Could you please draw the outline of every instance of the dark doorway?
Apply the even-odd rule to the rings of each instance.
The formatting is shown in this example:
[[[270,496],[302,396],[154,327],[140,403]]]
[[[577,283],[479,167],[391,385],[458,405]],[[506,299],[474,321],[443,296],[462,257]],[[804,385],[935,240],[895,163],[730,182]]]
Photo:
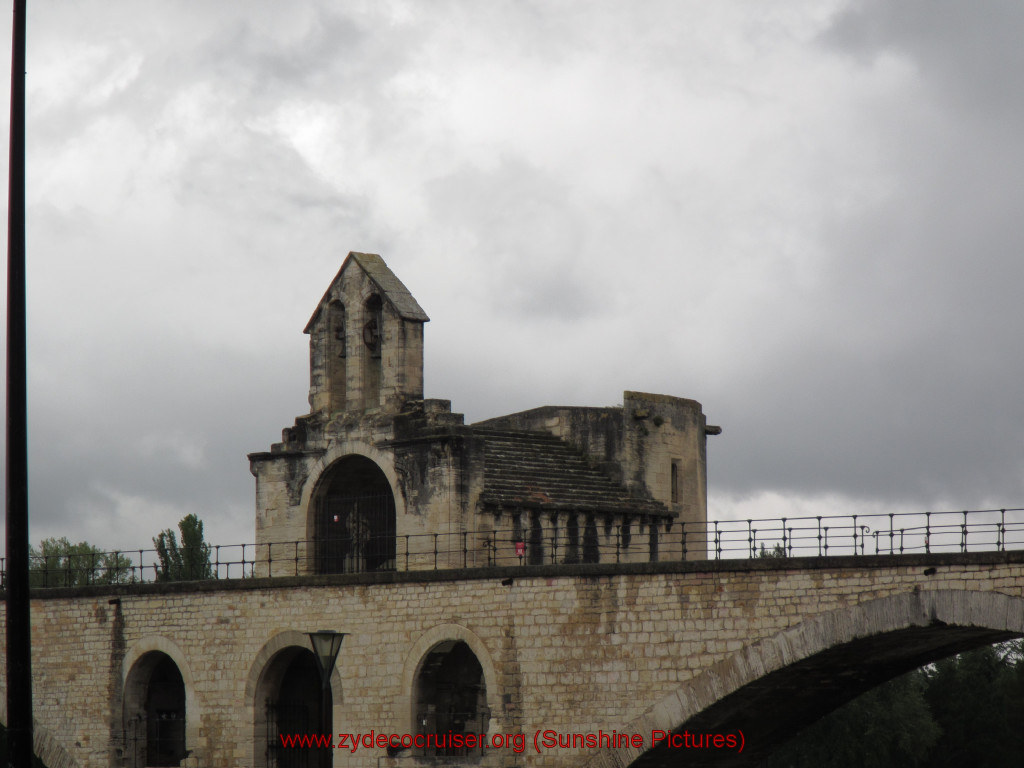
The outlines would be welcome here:
[[[163,656],[154,669],[147,691],[146,712],[147,735],[146,740],[147,766],[178,766],[185,754],[185,692],[182,677],[175,663],[167,656]]]
[[[142,656],[132,668],[126,680],[125,693],[125,736],[130,765],[152,767],[179,766],[186,755],[186,699],[183,678],[175,662],[165,653],[154,651]]]
[[[480,663],[468,645],[461,641],[448,641],[435,647],[424,660],[417,681],[417,722],[421,734],[437,734],[439,744],[444,744],[450,734],[479,734],[488,732],[489,714],[486,699],[486,688]],[[442,756],[479,755],[482,751],[449,746],[426,749],[424,754]]]
[[[394,499],[389,482],[383,472],[373,461],[361,456],[349,456],[337,462],[325,475],[315,500],[316,511],[317,571],[321,573],[342,573],[387,570],[395,569],[396,513]]]
[[[266,699],[267,768],[319,768],[321,750],[310,746],[299,746],[291,738],[296,735],[309,736],[322,733],[322,692],[320,675],[316,660],[311,651],[295,648],[282,652],[274,662],[274,677],[281,675],[276,691]]]

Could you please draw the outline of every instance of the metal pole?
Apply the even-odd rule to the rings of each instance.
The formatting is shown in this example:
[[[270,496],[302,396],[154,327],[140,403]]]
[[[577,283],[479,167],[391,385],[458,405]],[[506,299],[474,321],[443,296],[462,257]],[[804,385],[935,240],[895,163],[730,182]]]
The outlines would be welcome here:
[[[30,768],[33,754],[29,582],[27,434],[26,347],[25,233],[25,79],[26,57],[26,0],[14,0],[11,88],[9,189],[7,331],[6,520],[7,571],[6,656],[9,765],[15,768]]]
[[[309,633],[310,638],[321,676],[321,714],[320,723],[321,735],[325,738],[329,737],[332,732],[332,721],[333,699],[331,692],[330,679],[343,640],[346,634],[337,632],[333,630],[322,630]],[[333,750],[322,746],[317,761],[321,768],[330,768],[333,764]]]
[[[332,716],[333,704],[333,699],[330,684],[330,671],[321,670],[321,733],[324,738],[333,733],[333,720]],[[333,754],[331,749],[323,747],[320,751],[319,760],[321,768],[331,768],[333,764]]]

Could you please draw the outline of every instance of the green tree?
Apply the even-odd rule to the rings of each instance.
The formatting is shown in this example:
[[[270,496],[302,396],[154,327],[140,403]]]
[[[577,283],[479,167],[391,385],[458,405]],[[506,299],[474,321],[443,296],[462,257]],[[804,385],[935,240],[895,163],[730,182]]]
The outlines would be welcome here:
[[[941,733],[929,710],[925,695],[926,681],[920,671],[914,671],[867,692],[801,732],[796,738],[774,753],[765,763],[766,768],[847,768],[852,765],[867,768],[891,768],[926,765],[926,755]]]
[[[928,681],[927,698],[936,721],[942,729],[942,736],[929,757],[929,764],[937,767],[970,765],[982,768],[1012,765],[1019,765],[1024,749],[1020,715],[1024,710],[1024,673],[1019,642],[1002,646],[988,646],[940,661],[924,671]]]
[[[787,557],[786,552],[781,543],[775,543],[773,550],[767,550],[762,542],[759,551],[756,556],[757,558],[776,559],[782,559]]]
[[[175,581],[198,580],[213,578],[213,569],[210,558],[211,548],[204,540],[203,523],[195,514],[189,514],[177,524],[181,535],[180,547],[175,532],[171,529],[162,530],[153,540],[160,563],[157,574],[157,581]]]
[[[1019,765],[1024,746],[1024,641],[1020,639],[999,645],[983,647],[918,669],[868,692],[809,727],[764,762],[765,768],[801,768],[856,765],[880,768],[911,766],[996,766]]]
[[[97,547],[86,542],[72,543],[65,537],[57,538],[52,537],[41,541],[39,547],[30,547],[30,569],[29,582],[31,587],[67,587],[94,584],[109,584],[127,582],[133,565],[130,558],[120,552],[103,552]]]

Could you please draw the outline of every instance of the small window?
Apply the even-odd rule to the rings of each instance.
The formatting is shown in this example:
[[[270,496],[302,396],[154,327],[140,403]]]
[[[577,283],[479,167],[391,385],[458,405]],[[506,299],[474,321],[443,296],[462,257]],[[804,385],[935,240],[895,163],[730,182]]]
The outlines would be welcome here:
[[[371,358],[380,358],[382,351],[383,320],[382,313],[382,302],[379,296],[373,295],[367,301],[365,307],[366,320],[363,329],[363,341],[370,353]]]
[[[671,503],[680,503],[679,482],[679,460],[675,459],[671,460],[670,477],[670,485]]]
[[[362,386],[363,390],[363,410],[379,408],[383,375],[383,363],[382,356],[384,331],[382,305],[382,299],[374,294],[364,304],[364,320],[362,335],[366,357],[363,364]]]
[[[329,316],[331,324],[330,332],[333,351],[335,357],[343,358],[347,357],[346,338],[347,329],[346,324],[346,315],[344,306],[341,302],[335,301],[330,304],[330,309]]]

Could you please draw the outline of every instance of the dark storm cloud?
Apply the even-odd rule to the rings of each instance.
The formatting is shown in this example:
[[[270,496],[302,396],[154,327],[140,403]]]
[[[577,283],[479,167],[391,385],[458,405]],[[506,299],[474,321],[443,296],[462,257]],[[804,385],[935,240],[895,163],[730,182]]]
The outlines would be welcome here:
[[[854,498],[897,500],[907,504],[1016,504],[1024,491],[1024,408],[1012,384],[1024,375],[1024,359],[1019,353],[1024,314],[1016,295],[1024,279],[1024,230],[1019,223],[1024,204],[1024,150],[1015,138],[1024,132],[1021,46],[1012,43],[1024,27],[1024,13],[1018,4],[868,3],[843,14],[822,41],[853,57],[858,67],[872,68],[885,56],[909,63],[915,87],[907,91],[908,104],[875,118],[893,193],[889,200],[856,216],[826,221],[828,276],[812,295],[791,295],[790,301],[807,303],[806,332],[778,346],[779,357],[760,379],[763,407],[732,401],[740,448],[712,470],[724,486],[747,493],[767,487],[809,494],[842,493]]]
[[[57,393],[69,385],[65,379],[36,389],[39,399],[57,398],[31,426],[31,449],[38,460],[31,465],[34,525],[43,531],[58,531],[70,520],[78,532],[116,513],[127,530],[98,527],[106,546],[146,546],[148,537],[191,512],[197,512],[220,541],[246,541],[252,538],[249,500],[254,489],[245,454],[264,449],[288,417],[288,410],[301,410],[301,389],[280,386],[272,366],[260,357],[163,339],[159,354],[168,364],[126,365],[132,354],[116,345],[93,353],[93,372],[88,383],[62,399]],[[297,355],[277,355],[300,370],[305,357],[300,346]],[[58,374],[74,377],[75,367]]]
[[[427,310],[426,390],[474,420],[546,403],[613,405],[627,388],[694,397],[726,432],[710,444],[710,497],[715,514],[737,514],[741,504],[798,506],[809,513],[956,499],[956,506],[1021,498],[1021,412],[1013,393],[1020,371],[1021,198],[1020,11],[1008,4],[961,10],[953,4],[695,4],[381,2],[51,3],[37,8],[30,44],[30,322],[35,538],[55,534],[141,544],[191,510],[204,514],[211,537],[224,541],[251,537],[252,483],[243,455],[266,448],[307,407],[304,321],[348,250],[379,251]]]
[[[962,119],[970,119],[971,113],[980,112],[979,116],[1019,121],[1024,115],[1024,92],[1019,86],[1019,75],[1024,69],[1024,48],[1020,44],[1020,33],[1024,26],[1024,6],[1012,0],[988,0],[982,3],[968,4],[949,0],[890,3],[879,0],[863,0],[844,12],[823,40],[865,60],[891,53],[912,58],[920,76],[934,94],[948,100]]]

